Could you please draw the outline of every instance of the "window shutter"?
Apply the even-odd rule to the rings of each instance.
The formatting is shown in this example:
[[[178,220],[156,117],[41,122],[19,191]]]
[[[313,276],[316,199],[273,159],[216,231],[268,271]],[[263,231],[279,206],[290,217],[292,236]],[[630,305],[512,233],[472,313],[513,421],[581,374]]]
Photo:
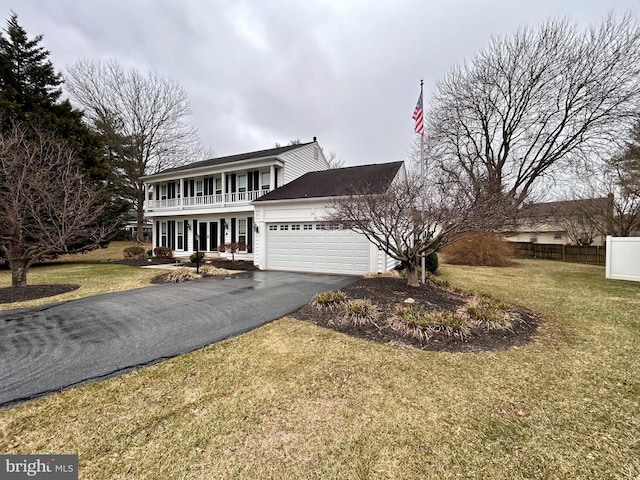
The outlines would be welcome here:
[[[251,216],[247,218],[247,251],[248,253],[252,253],[253,236],[253,217]]]
[[[197,235],[197,233],[198,221],[194,219],[193,222],[193,250],[196,251],[198,246]]]
[[[233,217],[229,220],[231,220],[231,242],[235,242],[236,240],[236,219],[237,218]]]
[[[220,218],[220,245],[224,245],[225,241],[225,221],[223,217],[221,220]]]

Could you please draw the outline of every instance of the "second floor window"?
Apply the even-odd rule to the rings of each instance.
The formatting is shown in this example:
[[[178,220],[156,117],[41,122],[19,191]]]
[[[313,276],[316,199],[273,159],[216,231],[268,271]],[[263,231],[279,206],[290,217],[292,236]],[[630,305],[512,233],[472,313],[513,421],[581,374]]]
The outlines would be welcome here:
[[[247,176],[245,175],[241,176],[238,176],[238,192],[245,192],[247,191],[246,186],[247,188]]]
[[[263,172],[261,176],[261,189],[266,190],[268,190],[270,185],[270,176],[269,172]]]
[[[196,183],[196,196],[202,196],[203,194],[203,180],[197,180]]]
[[[220,194],[222,193],[222,180],[219,176],[218,178],[215,178],[215,193],[219,195]]]
[[[161,186],[161,192],[160,199],[162,200],[166,200],[167,198],[167,186],[168,185],[164,184],[162,185]]]

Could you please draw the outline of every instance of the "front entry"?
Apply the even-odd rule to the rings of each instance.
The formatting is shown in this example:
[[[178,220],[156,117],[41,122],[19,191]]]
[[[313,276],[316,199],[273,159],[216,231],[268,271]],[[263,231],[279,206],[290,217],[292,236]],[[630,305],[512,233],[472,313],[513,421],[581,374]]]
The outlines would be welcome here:
[[[207,250],[207,223],[205,222],[200,222],[198,225],[199,244],[199,248],[202,252]]]

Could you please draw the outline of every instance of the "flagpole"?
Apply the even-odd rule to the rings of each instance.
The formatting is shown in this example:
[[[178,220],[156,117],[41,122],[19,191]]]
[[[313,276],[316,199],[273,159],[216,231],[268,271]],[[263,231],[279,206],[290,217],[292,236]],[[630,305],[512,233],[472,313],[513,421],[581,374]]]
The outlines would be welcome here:
[[[421,174],[421,179],[422,187],[424,190],[426,183],[426,168],[424,154],[424,112],[423,115],[423,131],[421,132],[420,143],[420,152]],[[426,281],[426,258],[423,253],[421,260],[421,279],[423,286]],[[420,84],[420,97],[424,102],[423,97],[423,79],[421,79]],[[423,102],[423,113],[424,111],[424,104]]]
[[[424,129],[421,133],[420,142],[420,151],[421,173],[421,179],[424,186],[425,181],[426,167],[425,169],[424,154]],[[423,81],[421,78],[420,85],[420,98],[423,99]],[[424,124],[424,115],[423,117],[423,126]],[[423,113],[424,111],[424,105],[423,107]]]

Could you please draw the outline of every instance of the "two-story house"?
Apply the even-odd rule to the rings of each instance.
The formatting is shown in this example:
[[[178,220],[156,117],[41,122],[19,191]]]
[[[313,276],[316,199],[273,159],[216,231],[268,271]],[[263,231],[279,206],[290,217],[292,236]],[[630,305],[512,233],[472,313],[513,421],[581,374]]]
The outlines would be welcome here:
[[[254,243],[254,209],[251,202],[308,172],[328,169],[329,165],[315,137],[312,142],[275,148],[204,160],[143,177],[146,191],[145,217],[153,222],[153,247],[164,246],[172,248],[178,256],[186,256],[198,250],[205,252],[218,251],[220,245],[236,241],[246,246],[244,251],[239,251],[238,258],[253,259]]]
[[[335,196],[349,195],[365,186],[374,194],[384,191],[397,179],[405,175],[403,162],[357,166],[331,170],[315,138],[313,142],[211,159],[168,170],[143,178],[147,192],[146,216],[153,223],[153,245],[171,247],[177,256],[186,256],[198,250],[205,252],[218,252],[220,245],[231,242],[246,244],[246,249],[236,254],[239,259],[253,260],[258,268],[323,273],[358,274],[369,272],[384,272],[397,266],[398,262],[379,250],[363,235],[327,222],[327,208]]]

